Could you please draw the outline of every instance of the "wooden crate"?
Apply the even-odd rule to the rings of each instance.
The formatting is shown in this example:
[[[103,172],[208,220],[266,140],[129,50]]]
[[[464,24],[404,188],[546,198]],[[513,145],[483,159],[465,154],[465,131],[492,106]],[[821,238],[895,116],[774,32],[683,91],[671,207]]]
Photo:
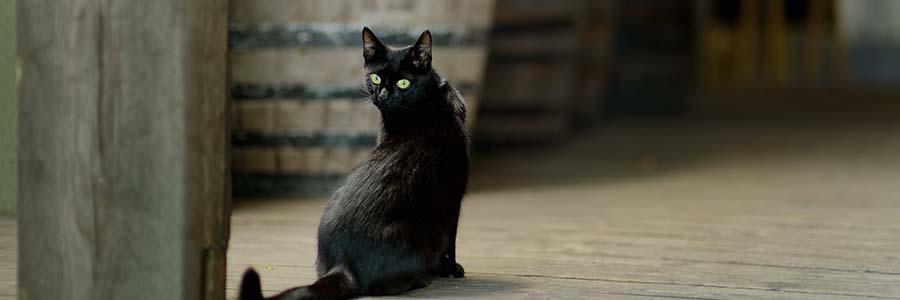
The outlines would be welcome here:
[[[382,0],[377,1],[323,0],[298,1],[282,0],[261,1],[249,0],[232,0],[230,34],[233,110],[233,153],[235,194],[239,196],[300,196],[329,194],[376,143],[380,119],[377,109],[362,95],[363,65],[360,33],[363,26],[369,26],[385,44],[402,46],[413,43],[422,31],[429,29],[434,37],[434,67],[463,94],[469,109],[469,127],[474,123],[487,53],[485,45],[493,11],[493,1],[471,0],[432,0],[428,1]]]

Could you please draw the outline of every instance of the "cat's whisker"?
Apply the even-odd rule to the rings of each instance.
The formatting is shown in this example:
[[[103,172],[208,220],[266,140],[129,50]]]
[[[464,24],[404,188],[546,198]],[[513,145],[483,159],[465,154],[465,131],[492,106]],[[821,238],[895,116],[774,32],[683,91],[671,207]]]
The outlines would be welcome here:
[[[370,104],[370,102],[368,101],[362,100],[364,101],[357,101],[354,105],[357,109],[360,108],[361,108]]]

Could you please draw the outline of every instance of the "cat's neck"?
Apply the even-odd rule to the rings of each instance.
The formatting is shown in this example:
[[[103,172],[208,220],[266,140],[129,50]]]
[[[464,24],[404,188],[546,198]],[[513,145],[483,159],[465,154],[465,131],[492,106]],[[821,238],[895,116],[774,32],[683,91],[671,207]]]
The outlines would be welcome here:
[[[440,137],[457,136],[462,135],[462,128],[460,124],[450,116],[445,115],[440,117],[423,115],[409,116],[400,117],[383,115],[382,121],[381,136],[381,141],[399,141],[429,139]]]

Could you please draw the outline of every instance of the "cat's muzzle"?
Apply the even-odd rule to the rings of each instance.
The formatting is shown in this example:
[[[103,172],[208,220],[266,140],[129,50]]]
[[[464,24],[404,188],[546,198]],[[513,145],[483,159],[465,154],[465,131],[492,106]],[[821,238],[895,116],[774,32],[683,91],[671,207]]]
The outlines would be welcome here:
[[[388,93],[386,88],[381,88],[377,96],[377,100],[381,101],[379,102],[384,102],[386,99],[387,101]]]

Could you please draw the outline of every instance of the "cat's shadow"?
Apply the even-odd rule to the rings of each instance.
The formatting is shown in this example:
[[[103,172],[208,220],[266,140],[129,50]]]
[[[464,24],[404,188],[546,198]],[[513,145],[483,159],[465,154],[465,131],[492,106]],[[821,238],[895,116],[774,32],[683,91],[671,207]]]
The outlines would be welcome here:
[[[426,288],[414,290],[402,295],[386,297],[368,297],[360,299],[376,300],[389,299],[474,299],[499,298],[503,295],[507,295],[511,292],[525,287],[525,283],[512,278],[492,276],[480,274],[467,274],[467,277],[459,279],[438,279]]]

